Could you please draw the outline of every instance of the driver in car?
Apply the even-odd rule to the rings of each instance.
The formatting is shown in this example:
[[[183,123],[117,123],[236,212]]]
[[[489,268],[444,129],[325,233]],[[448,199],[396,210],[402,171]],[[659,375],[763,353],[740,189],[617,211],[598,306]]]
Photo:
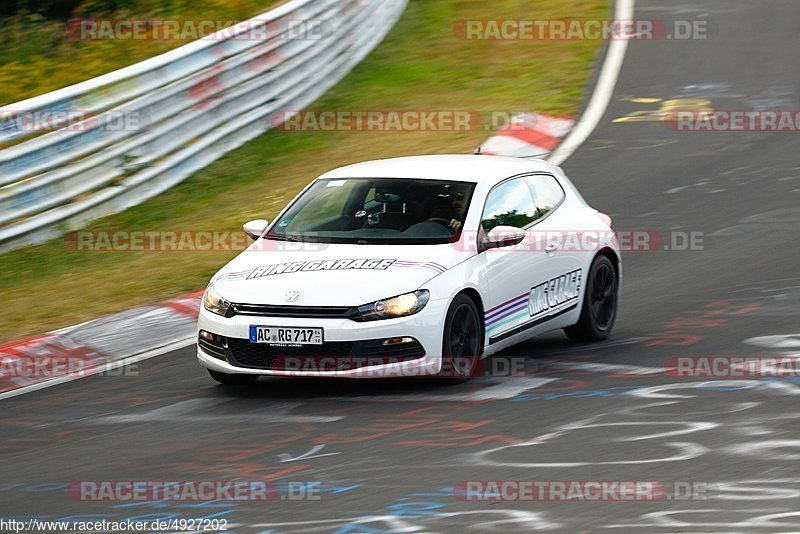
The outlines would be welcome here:
[[[451,186],[447,186],[446,193],[440,193],[439,197],[449,197],[449,204],[444,206],[435,216],[440,219],[449,220],[447,227],[454,233],[458,231],[462,225],[466,210],[466,195],[463,191],[455,189],[451,190]]]
[[[459,230],[462,224],[466,210],[466,194],[462,191],[458,191],[453,193],[451,201],[451,205],[455,216],[450,221],[448,227],[455,231]]]

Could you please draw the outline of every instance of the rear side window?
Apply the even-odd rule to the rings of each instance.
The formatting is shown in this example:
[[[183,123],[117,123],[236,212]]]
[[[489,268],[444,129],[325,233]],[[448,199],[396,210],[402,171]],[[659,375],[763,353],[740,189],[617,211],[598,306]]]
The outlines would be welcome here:
[[[548,213],[561,203],[565,196],[564,192],[557,180],[553,176],[541,174],[543,175],[533,175],[524,177],[533,192],[535,203],[537,207],[543,215]]]
[[[523,228],[531,224],[543,215],[533,201],[530,188],[523,178],[514,178],[498,185],[489,192],[484,209],[481,223],[484,231],[488,232],[495,227],[500,225],[513,226]]]

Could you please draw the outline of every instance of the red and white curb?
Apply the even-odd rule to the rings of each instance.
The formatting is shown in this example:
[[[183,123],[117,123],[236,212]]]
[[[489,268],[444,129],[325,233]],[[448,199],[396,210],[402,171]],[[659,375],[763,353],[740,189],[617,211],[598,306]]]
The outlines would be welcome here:
[[[569,118],[557,118],[535,113],[525,113],[513,116],[505,125],[481,146],[481,154],[515,157],[545,157],[557,147],[563,137],[567,135],[576,122]]]
[[[155,305],[137,308],[38,336],[0,346],[0,399],[107,371],[164,353],[193,343],[202,291]]]

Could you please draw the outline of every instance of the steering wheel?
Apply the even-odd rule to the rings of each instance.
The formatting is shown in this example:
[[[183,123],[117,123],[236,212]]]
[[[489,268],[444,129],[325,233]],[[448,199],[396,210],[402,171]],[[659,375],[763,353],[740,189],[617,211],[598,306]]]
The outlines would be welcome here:
[[[451,220],[450,220],[443,218],[437,217],[433,217],[435,218],[430,218],[425,221],[426,222],[436,222],[442,224],[450,229]]]

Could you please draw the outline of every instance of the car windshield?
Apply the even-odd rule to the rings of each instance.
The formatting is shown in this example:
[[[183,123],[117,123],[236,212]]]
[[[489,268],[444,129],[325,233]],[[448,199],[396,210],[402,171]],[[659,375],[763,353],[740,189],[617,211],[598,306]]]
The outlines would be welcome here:
[[[365,244],[436,244],[454,242],[459,239],[464,219],[476,184],[467,182],[421,179],[358,178],[318,180],[299,197],[273,226],[265,237],[269,239],[314,242]]]

